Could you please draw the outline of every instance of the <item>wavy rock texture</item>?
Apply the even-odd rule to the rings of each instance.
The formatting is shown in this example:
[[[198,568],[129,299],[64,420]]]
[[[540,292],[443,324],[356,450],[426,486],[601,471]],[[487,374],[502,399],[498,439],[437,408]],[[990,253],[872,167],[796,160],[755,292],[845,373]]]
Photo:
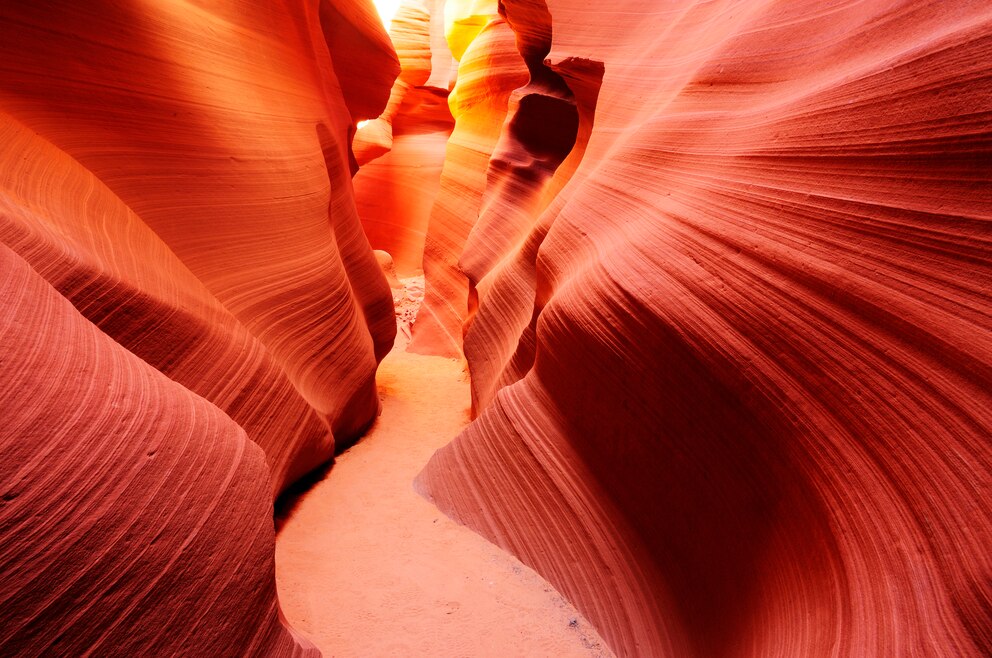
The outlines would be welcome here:
[[[479,418],[424,469],[418,484],[445,511],[519,555],[575,603],[621,656],[988,655],[992,650],[992,512],[992,350],[989,163],[992,159],[992,8],[973,2],[634,1],[594,4],[572,0],[506,0],[503,21],[489,22],[467,45],[459,66],[505,54],[510,26],[531,80],[505,89],[538,85],[545,67],[564,81],[579,113],[576,146],[550,177],[535,148],[554,166],[564,150],[538,148],[548,133],[512,125],[522,111],[523,91],[508,118],[493,109],[472,130],[491,137],[469,162],[450,146],[444,172],[464,165],[461,224],[448,235],[474,287],[465,307],[449,260],[446,275],[427,269],[429,320],[442,328],[431,339],[457,349],[457,317],[472,315],[465,342]],[[486,221],[512,213],[511,195],[534,204],[514,221]],[[454,195],[443,183],[431,222]],[[473,14],[468,2],[449,2],[449,13]],[[482,41],[499,28],[499,44]]]
[[[0,428],[4,495],[0,508],[0,611],[0,653],[22,655],[314,655],[280,624],[272,575],[271,497],[355,438],[378,412],[374,372],[396,336],[391,294],[357,218],[350,179],[352,125],[381,111],[400,66],[371,4],[347,2],[175,2],[5,2],[0,9],[0,240],[4,245],[0,408],[7,420]]]
[[[228,413],[267,451],[275,492],[331,456],[335,445],[354,438],[376,413],[375,366],[391,345],[395,330],[390,292],[359,225],[349,181],[347,135],[354,118],[347,105],[369,113],[380,110],[395,71],[395,56],[371,49],[369,28],[335,19],[336,33],[324,34],[329,3],[277,6],[270,3],[220,5],[208,11],[192,3],[173,2],[136,9],[114,3],[22,4],[3,8],[4,38],[0,44],[1,236],[87,316],[123,346]],[[330,53],[369,49],[371,63],[385,62],[378,105],[360,97],[361,84],[338,85]],[[381,48],[386,38],[370,6]]]
[[[274,537],[267,469],[262,451],[217,407],[164,376],[96,328],[19,256],[0,244],[0,343],[5,347],[0,364],[0,407],[5,413],[0,439],[0,594],[0,654],[11,656],[152,655],[320,656],[318,651],[281,624],[274,583]]]
[[[533,309],[515,300],[533,297],[534,240],[525,246],[524,241],[534,229],[542,212],[570,178],[584,154],[592,128],[599,88],[604,71],[602,63],[573,57],[557,65],[544,61],[551,45],[551,17],[546,8],[533,5],[503,6],[503,14],[516,35],[516,45],[528,68],[529,82],[511,94],[504,125],[488,166],[486,187],[479,215],[466,240],[457,269],[467,277],[469,301],[463,350],[473,369],[472,397],[475,410],[487,405],[496,389],[519,379],[533,361],[533,338],[519,339],[533,318]],[[502,328],[496,332],[490,331],[493,321]],[[473,326],[478,313],[482,322]]]
[[[496,3],[447,3],[445,9],[447,37],[452,53],[459,58],[457,81],[449,96],[449,106],[456,123],[447,145],[438,193],[431,211],[425,239],[423,267],[427,283],[424,302],[418,314],[410,350],[420,353],[453,356],[461,356],[462,330],[468,308],[468,280],[458,266],[458,260],[482,206],[488,163],[497,144],[511,93],[527,81],[527,67],[516,48],[514,33],[498,15]]]
[[[446,85],[451,57],[446,46],[433,35],[444,25],[434,17],[441,3],[413,0],[401,5],[393,21],[390,33],[396,47],[402,70],[393,87],[389,102],[383,115],[359,128],[355,141],[358,160],[362,166],[354,181],[357,208],[366,234],[372,246],[392,255],[398,273],[403,276],[416,275],[422,268],[425,235],[431,208],[438,191],[446,144],[453,125],[447,102],[448,89],[429,85],[436,80]],[[433,69],[435,62],[440,68],[436,75]]]
[[[353,0],[308,0],[302,3],[283,0],[264,10],[263,18],[276,18],[283,22],[305,16],[313,49],[309,54],[304,50],[299,54],[315,58],[319,74],[319,80],[333,99],[336,94],[335,86],[340,90],[353,122],[369,119],[379,115],[390,98],[390,90],[400,68],[391,40],[382,27],[379,16],[372,3]],[[327,61],[322,55],[325,47],[329,52],[334,76],[330,76],[326,70]],[[317,24],[321,27],[319,36],[311,26]],[[257,5],[253,10],[259,12]]]

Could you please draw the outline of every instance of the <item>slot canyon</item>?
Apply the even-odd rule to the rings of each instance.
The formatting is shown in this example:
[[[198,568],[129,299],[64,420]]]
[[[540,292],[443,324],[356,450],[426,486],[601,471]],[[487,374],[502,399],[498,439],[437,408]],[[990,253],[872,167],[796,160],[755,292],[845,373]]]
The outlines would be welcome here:
[[[992,656],[992,2],[982,0],[407,0],[156,0],[0,0],[0,656],[789,657]]]

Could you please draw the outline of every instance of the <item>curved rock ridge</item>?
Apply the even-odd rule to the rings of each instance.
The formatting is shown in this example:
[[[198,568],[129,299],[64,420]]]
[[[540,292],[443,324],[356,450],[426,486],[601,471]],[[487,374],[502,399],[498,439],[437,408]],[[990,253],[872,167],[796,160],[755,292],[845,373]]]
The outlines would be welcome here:
[[[382,27],[378,13],[372,3],[360,0],[308,0],[302,3],[282,0],[282,7],[268,8],[267,12],[280,11],[290,16],[305,16],[311,25],[315,12],[318,17],[323,43],[310,32],[314,56],[321,71],[320,79],[332,97],[338,93],[343,96],[353,123],[379,116],[390,97],[390,91],[395,79],[400,72],[400,64],[389,36]],[[327,61],[322,55],[325,48],[329,53],[334,75],[330,76],[326,71]],[[301,12],[298,4],[304,5]]]
[[[498,142],[511,94],[528,81],[527,68],[515,45],[515,35],[498,13],[496,3],[490,3],[488,15],[482,13],[484,3],[461,3],[448,1],[445,6],[448,43],[460,59],[456,82],[447,100],[456,124],[447,144],[439,190],[431,210],[425,241],[423,264],[426,286],[424,302],[418,314],[409,350],[419,353],[461,357],[462,331],[468,308],[468,280],[457,264],[466,241],[479,215],[486,187],[488,163]],[[463,17],[455,11],[460,8],[466,13]]]
[[[543,60],[550,47],[551,25],[546,7],[516,7],[492,4],[490,20],[481,27],[484,6],[478,3],[448,4],[448,36],[453,48],[468,56],[456,90],[467,99],[452,98],[461,127],[450,141],[441,193],[434,207],[426,242],[424,264],[428,285],[425,303],[410,350],[453,357],[463,353],[462,339],[478,306],[478,287],[492,270],[510,259],[555,194],[564,186],[582,157],[592,126],[598,90],[603,74],[602,63],[573,57],[558,65]],[[501,358],[493,360],[494,343],[489,335],[474,343],[487,355],[475,363],[503,367],[511,357],[513,346],[504,344]],[[455,148],[467,143],[478,157],[487,157],[485,179],[469,172],[465,164],[471,154]],[[506,39],[494,49],[488,32],[508,29],[514,33],[514,45]],[[498,133],[485,135],[474,126],[485,121],[491,134],[498,116],[504,125]],[[527,73],[528,80],[506,74],[505,67],[512,62],[514,73]],[[521,83],[507,94],[506,89],[492,88],[493,84]],[[506,50],[507,62],[492,61]],[[473,386],[473,397],[485,395]],[[482,37],[480,44],[471,47],[472,40]],[[530,315],[519,320],[526,325]],[[474,73],[482,68],[483,78]],[[471,350],[471,340],[463,348]]]
[[[0,112],[0,239],[23,257],[86,316],[127,349],[168,376],[223,408],[264,450],[271,465],[274,494],[333,453],[334,437],[264,347],[203,285],[144,223],[89,171],[7,115]]]
[[[399,65],[372,7],[314,1],[302,3],[160,3],[140,9],[115,3],[13,3],[0,10],[4,34],[0,47],[0,236],[89,318],[127,349],[231,415],[266,452],[276,494],[357,436],[378,412],[373,373],[396,335],[390,292],[361,228],[354,204],[349,172],[349,130],[356,119],[380,111]],[[366,76],[338,81],[338,52],[369,53]]]
[[[0,403],[4,416],[0,444],[0,654],[11,656],[151,655],[320,656],[318,650],[281,623],[274,582],[272,501],[264,455],[235,423],[212,404],[164,376],[96,328],[19,256],[0,244],[0,341],[2,345]]]
[[[604,71],[602,63],[572,57],[558,66],[544,60],[551,46],[551,16],[541,2],[523,6],[501,5],[501,10],[515,34],[518,51],[528,66],[529,82],[512,93],[502,131],[489,163],[486,188],[480,213],[467,238],[457,267],[467,277],[469,304],[464,322],[464,353],[473,367],[472,393],[474,410],[486,406],[497,388],[515,380],[531,366],[533,339],[512,339],[531,328],[532,310],[514,300],[534,297],[534,252],[523,243],[558,190],[563,188],[581,160],[592,129],[596,103]],[[484,316],[495,312],[495,321],[504,327],[498,335],[488,330],[486,320],[472,330],[477,311]],[[579,93],[574,93],[562,73],[566,75]]]
[[[461,228],[444,233],[476,286],[471,300],[445,283],[465,274],[449,260],[443,277],[427,267],[429,323],[451,309],[430,340],[456,350],[458,326],[449,319],[473,313],[465,343],[479,418],[426,466],[417,484],[443,510],[513,552],[570,598],[621,656],[990,655],[992,649],[992,322],[992,189],[987,178],[992,146],[992,9],[982,3],[896,1],[619,2],[593,5],[573,0],[505,0],[503,22],[491,21],[467,44],[461,62],[505,55],[508,36],[490,46],[481,39],[497,25],[512,27],[533,81],[536,62],[561,76],[579,109],[576,147],[551,177],[518,175],[512,197],[541,199],[520,221],[484,221],[497,203],[503,217],[517,209],[478,178],[508,162],[538,162],[506,113],[492,110],[473,129],[490,137],[459,181],[477,181],[462,194]],[[477,16],[467,2],[448,2],[447,12]],[[453,205],[443,181],[429,231],[443,203]],[[445,173],[459,158],[450,146]]]

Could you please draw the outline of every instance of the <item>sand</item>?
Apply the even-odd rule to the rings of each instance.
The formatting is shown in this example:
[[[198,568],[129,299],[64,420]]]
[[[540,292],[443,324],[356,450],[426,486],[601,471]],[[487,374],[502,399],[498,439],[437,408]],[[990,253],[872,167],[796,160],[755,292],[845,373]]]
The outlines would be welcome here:
[[[412,489],[412,481],[436,449],[450,441],[468,422],[469,398],[467,376],[460,361],[405,353],[405,335],[401,332],[396,349],[382,362],[378,377],[383,413],[361,442],[339,456],[331,469],[279,514],[276,558],[279,598],[288,621],[320,647],[325,657],[370,656],[544,656],[579,657],[612,656],[594,629],[552,586],[518,560],[444,515]]]

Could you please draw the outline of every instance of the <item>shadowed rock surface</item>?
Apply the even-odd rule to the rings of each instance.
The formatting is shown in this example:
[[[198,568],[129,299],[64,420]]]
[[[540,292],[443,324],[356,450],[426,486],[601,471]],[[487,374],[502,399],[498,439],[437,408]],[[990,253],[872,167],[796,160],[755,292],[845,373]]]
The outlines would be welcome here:
[[[594,122],[581,161],[543,208],[502,204],[514,221],[486,222],[491,206],[473,218],[460,260],[473,287],[466,306],[453,306],[470,320],[464,340],[478,418],[420,475],[419,486],[440,508],[520,556],[575,603],[621,656],[987,655],[992,650],[991,521],[988,504],[992,454],[989,224],[992,206],[987,164],[992,156],[991,9],[972,2],[588,2],[507,0],[501,4],[523,59],[557,71],[576,59],[603,64]],[[508,149],[488,165],[508,172],[550,133],[516,130],[512,119],[490,118]],[[513,199],[537,195],[544,179],[517,172]],[[428,298],[450,278],[426,270]],[[491,175],[484,195],[497,200],[502,182]]]

